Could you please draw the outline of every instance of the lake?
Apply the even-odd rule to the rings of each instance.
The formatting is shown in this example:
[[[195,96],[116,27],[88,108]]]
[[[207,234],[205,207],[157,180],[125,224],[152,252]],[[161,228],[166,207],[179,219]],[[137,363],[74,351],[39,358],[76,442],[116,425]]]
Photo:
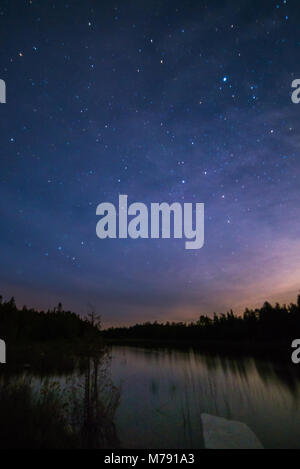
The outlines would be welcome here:
[[[97,415],[98,410],[103,409],[96,421],[108,428],[112,447],[156,449],[195,449],[204,447],[203,430],[201,420],[201,414],[242,422],[250,428],[265,448],[300,448],[300,368],[296,366],[263,359],[239,357],[231,357],[201,352],[194,349],[150,348],[127,346],[112,346],[109,352],[95,365],[93,360],[89,361],[84,360],[85,365],[76,364],[68,370],[58,362],[59,370],[51,371],[45,367],[39,372],[29,365],[20,372],[11,376],[2,370],[0,381],[4,382],[8,379],[11,384],[28,380],[37,396],[46,388],[51,390],[53,385],[58,387],[59,392],[68,404],[69,410],[73,405],[77,415]]]
[[[112,346],[111,376],[114,384],[121,387],[121,398],[115,417],[117,432],[123,448],[165,448],[174,449],[203,447],[203,439],[201,421],[201,414],[205,413],[243,422],[254,432],[265,448],[300,448],[300,376],[295,364],[291,369],[285,364],[277,364],[265,360],[250,358],[225,358],[220,355],[211,355],[198,352],[194,350],[142,348],[138,347]]]

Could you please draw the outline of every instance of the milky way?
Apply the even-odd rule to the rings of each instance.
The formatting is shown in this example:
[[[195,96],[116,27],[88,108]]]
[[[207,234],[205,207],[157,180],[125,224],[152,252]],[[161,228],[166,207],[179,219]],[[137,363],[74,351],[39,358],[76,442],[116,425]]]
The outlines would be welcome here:
[[[0,2],[1,54],[0,78],[6,82],[7,102],[1,105],[0,242],[1,263],[0,276],[1,293],[6,297],[14,295],[18,303],[47,309],[61,301],[65,307],[84,314],[94,309],[101,313],[105,324],[125,324],[149,320],[190,320],[202,313],[223,312],[231,308],[239,312],[243,307],[259,305],[265,300],[293,301],[300,286],[300,189],[299,134],[300,106],[291,102],[291,82],[300,77],[299,4],[295,1],[141,1],[123,2],[101,1],[9,1]],[[128,194],[128,202],[205,202],[205,246],[197,252],[183,249],[181,240],[167,239],[147,240],[115,239],[99,240],[96,235],[96,207],[101,202],[117,203],[119,194]]]

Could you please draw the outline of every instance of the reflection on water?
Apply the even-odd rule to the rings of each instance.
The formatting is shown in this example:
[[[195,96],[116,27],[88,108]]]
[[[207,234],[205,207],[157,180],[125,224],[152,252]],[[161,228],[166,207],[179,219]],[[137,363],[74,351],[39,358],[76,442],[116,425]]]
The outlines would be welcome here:
[[[112,378],[115,384],[121,387],[121,400],[116,415],[116,424],[119,438],[124,448],[203,448],[203,441],[200,414],[206,413],[244,422],[251,428],[266,448],[300,448],[300,379],[295,367],[290,369],[285,365],[279,365],[266,361],[250,359],[229,359],[218,356],[206,355],[192,350],[148,349],[119,346],[113,346],[112,351]]]
[[[300,368],[252,358],[226,358],[219,355],[210,355],[194,350],[142,348],[118,346],[112,346],[111,358],[107,357],[99,363],[79,364],[73,369],[56,372],[44,370],[42,374],[30,367],[15,375],[0,373],[0,384],[27,381],[38,394],[46,384],[57,383],[62,392],[62,397],[71,403],[75,413],[72,417],[79,421],[84,431],[84,447],[96,447],[101,439],[101,446],[131,448],[183,449],[203,447],[203,435],[200,417],[203,413],[243,422],[254,432],[265,448],[300,448]]]
[[[72,369],[64,371],[61,367],[59,374],[55,375],[44,368],[42,375],[28,365],[24,371],[6,370],[0,374],[0,449],[22,448],[36,449],[55,448],[97,449],[102,448],[119,448],[119,443],[114,422],[114,414],[119,402],[119,391],[112,383],[109,372],[111,360],[106,354],[81,357]]]

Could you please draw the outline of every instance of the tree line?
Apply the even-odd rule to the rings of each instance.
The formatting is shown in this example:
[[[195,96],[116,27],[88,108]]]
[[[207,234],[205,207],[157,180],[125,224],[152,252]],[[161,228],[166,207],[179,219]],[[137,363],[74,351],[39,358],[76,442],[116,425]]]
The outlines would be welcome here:
[[[4,302],[0,295],[0,338],[10,343],[44,342],[58,340],[78,341],[86,339],[96,341],[102,338],[115,339],[146,339],[165,340],[169,339],[177,341],[184,340],[190,341],[207,340],[241,341],[256,342],[285,342],[300,337],[300,294],[296,303],[285,305],[276,304],[274,306],[267,302],[260,308],[252,309],[246,309],[242,315],[237,315],[231,310],[225,314],[215,314],[211,317],[202,314],[197,321],[189,322],[148,322],[127,327],[115,327],[100,331],[100,318],[92,313],[84,318],[73,312],[63,310],[61,303],[50,311],[39,311],[25,306],[17,308],[14,298]]]
[[[111,339],[155,339],[164,340],[171,339],[176,341],[187,340],[199,341],[202,340],[212,341],[219,340],[230,341],[267,342],[285,342],[300,336],[300,294],[296,304],[283,305],[277,304],[274,306],[267,302],[260,308],[252,309],[246,309],[242,315],[237,315],[231,310],[225,314],[214,314],[212,318],[206,315],[201,315],[197,321],[187,323],[185,322],[167,322],[163,323],[155,322],[148,322],[127,327],[114,327],[103,331],[104,337]]]
[[[24,306],[20,310],[16,305],[14,297],[7,301],[3,301],[3,297],[0,295],[0,337],[9,344],[16,343],[20,344],[25,343],[44,342],[56,340],[61,340],[76,341],[101,338],[99,318],[92,314],[84,318],[70,311],[64,311],[60,302],[54,309],[46,311],[40,311]]]

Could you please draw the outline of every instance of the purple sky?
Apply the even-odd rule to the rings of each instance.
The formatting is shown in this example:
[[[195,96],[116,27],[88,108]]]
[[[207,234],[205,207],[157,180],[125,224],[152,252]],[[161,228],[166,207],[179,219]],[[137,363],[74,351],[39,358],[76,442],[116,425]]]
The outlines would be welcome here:
[[[4,297],[15,296],[18,304],[48,309],[61,301],[63,306],[84,314],[93,309],[102,314],[104,325],[127,324],[149,320],[191,320],[203,314],[260,305],[265,300],[287,302],[294,301],[300,286],[300,181],[299,138],[300,106],[291,103],[291,82],[300,76],[299,55],[300,49],[299,16],[297,2],[216,1],[208,2],[156,1],[121,3],[85,1],[18,2],[11,0],[0,2],[0,27],[4,38],[1,42],[1,78],[7,82],[7,104],[1,104],[0,246],[1,266],[0,272],[1,292]],[[117,203],[119,194],[128,194],[130,202],[205,202],[205,246],[199,251],[184,250],[184,240],[101,240],[96,237],[96,207],[101,202]]]

